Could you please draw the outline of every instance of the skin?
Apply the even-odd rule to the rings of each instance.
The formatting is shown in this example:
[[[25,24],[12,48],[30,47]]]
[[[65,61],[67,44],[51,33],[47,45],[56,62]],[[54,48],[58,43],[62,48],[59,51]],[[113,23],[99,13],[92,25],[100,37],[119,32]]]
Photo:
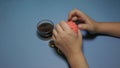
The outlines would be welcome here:
[[[101,22],[97,23],[96,27],[97,25],[96,33],[109,34],[107,35],[115,36],[120,38],[120,31],[119,26],[120,28],[120,22]]]
[[[89,66],[82,51],[82,35],[80,31],[79,30],[78,35],[75,33],[74,32],[68,25],[65,21],[61,21],[60,23],[56,25],[54,30],[53,31],[53,35],[52,37],[55,43],[56,47],[58,47],[66,57],[71,68],[89,68]],[[71,21],[75,21],[77,20],[82,21],[82,24],[78,24],[78,28],[81,30],[86,30],[90,32],[91,33],[99,33],[106,34],[118,37],[120,37],[120,31],[119,26],[120,28],[120,22],[96,22],[96,21],[92,19],[81,11],[77,9],[75,9],[71,11],[68,16],[68,20]]]
[[[77,35],[69,26],[65,21],[63,21],[61,22],[55,26],[55,29],[53,31],[53,39],[56,45],[56,47],[58,47],[66,57],[68,61],[69,65],[70,63],[71,68],[88,68],[88,65],[82,51],[82,35],[80,31],[79,31]]]
[[[78,20],[82,20],[83,22],[83,24],[80,24],[78,25],[79,29],[84,30],[86,30],[90,32],[91,33],[99,33],[111,35],[113,36],[120,37],[120,31],[119,26],[120,28],[120,22],[97,22],[92,19],[81,11],[77,9],[72,10],[69,14],[68,19],[73,21]]]

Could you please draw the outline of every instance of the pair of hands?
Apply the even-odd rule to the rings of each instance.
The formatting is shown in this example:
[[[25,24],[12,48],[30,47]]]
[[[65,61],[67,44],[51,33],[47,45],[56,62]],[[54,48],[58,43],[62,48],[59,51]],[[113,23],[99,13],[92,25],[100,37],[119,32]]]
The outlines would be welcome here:
[[[66,57],[71,57],[69,56],[80,54],[78,53],[82,52],[82,35],[80,31],[79,30],[77,35],[69,26],[65,21],[61,21],[60,23],[56,25],[54,30],[53,31],[53,35],[52,37],[56,45],[56,47],[58,47]],[[78,28],[81,30],[86,30],[90,32],[95,32],[96,30],[97,23],[85,14],[79,10],[77,9],[72,10],[69,14],[68,19],[70,21],[74,21],[78,20],[83,21],[83,24],[78,24]]]
[[[82,22],[81,24],[78,24],[78,28],[81,29],[77,32],[79,33],[77,35],[69,26],[65,21],[63,21],[56,25],[54,30],[53,31],[53,35],[52,37],[55,43],[56,47],[58,47],[66,57],[68,61],[69,65],[70,63],[71,68],[89,68],[89,65],[88,65],[86,60],[83,54],[82,49],[82,35],[80,31],[81,30],[86,30],[91,33],[101,33],[106,34],[117,37],[120,37],[120,31],[119,26],[120,28],[120,22],[106,22],[108,23],[102,22],[98,23],[85,14],[79,10],[77,9],[72,10],[69,14],[68,19],[68,21],[76,21],[78,20]]]

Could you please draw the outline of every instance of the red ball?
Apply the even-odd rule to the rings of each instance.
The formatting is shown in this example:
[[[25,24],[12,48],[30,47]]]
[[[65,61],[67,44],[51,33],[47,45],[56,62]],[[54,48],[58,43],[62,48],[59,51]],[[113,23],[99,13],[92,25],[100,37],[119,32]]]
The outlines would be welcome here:
[[[73,31],[78,34],[78,27],[75,22],[69,21],[68,24]]]

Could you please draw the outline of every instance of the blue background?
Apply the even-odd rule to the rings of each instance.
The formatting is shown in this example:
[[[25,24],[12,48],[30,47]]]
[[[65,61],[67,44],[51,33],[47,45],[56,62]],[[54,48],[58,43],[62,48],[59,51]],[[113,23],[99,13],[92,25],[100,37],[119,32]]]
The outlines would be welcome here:
[[[68,65],[64,59],[55,53],[54,49],[53,49],[48,46],[48,41],[44,41],[39,38],[36,33],[36,27],[38,22],[43,19],[48,19],[52,20],[55,24],[59,23],[62,20],[67,20],[68,13],[74,8],[78,8],[89,16],[93,18],[94,20],[104,22],[115,22],[120,21],[120,1],[118,0],[0,0],[0,68],[68,68]],[[120,68],[120,39],[118,38],[107,36],[100,35],[93,39],[84,39],[83,42],[83,47],[85,56],[89,64],[90,68]]]

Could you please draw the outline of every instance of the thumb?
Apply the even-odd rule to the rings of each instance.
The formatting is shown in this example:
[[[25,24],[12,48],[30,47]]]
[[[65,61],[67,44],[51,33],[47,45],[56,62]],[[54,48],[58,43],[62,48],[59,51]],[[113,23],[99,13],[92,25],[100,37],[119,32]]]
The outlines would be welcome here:
[[[84,30],[88,30],[88,25],[86,24],[79,24],[78,27],[79,29]]]

